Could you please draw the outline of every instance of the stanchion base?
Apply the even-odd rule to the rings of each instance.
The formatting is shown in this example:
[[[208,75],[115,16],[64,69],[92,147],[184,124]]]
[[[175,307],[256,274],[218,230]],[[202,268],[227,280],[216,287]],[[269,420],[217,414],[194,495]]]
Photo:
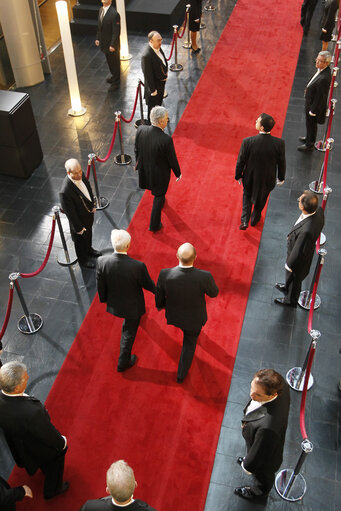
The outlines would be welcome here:
[[[108,207],[110,203],[108,199],[109,198],[103,197],[96,198],[96,210],[102,210]]]
[[[301,377],[302,369],[301,367],[294,367],[287,372],[286,376],[286,380],[288,384],[289,384],[291,388],[299,392],[303,392],[304,382],[304,378],[302,378],[302,380],[299,386],[298,385],[300,377]],[[314,381],[312,374],[310,374],[309,377],[307,389],[309,390],[313,385]]]
[[[310,310],[311,299],[308,300],[309,296],[309,290],[306,290],[301,292],[298,300],[298,305],[302,308],[306,310]],[[314,310],[315,310],[319,308],[321,304],[321,299],[317,293],[315,297]]]
[[[81,109],[77,111],[76,111],[71,108],[68,111],[68,115],[71,116],[81,116],[85,114],[87,110],[86,109],[85,107],[81,107]]]
[[[179,72],[183,70],[183,66],[180,64],[173,64],[168,68],[172,71],[175,72]]]
[[[211,12],[215,11],[216,9],[216,7],[211,5],[206,5],[205,7],[204,5],[204,10]]]
[[[323,246],[326,242],[326,237],[323,232],[321,232],[320,237],[320,246]]]
[[[294,471],[293,469],[284,469],[278,473],[275,480],[275,487],[277,492],[281,497],[283,499],[290,502],[295,502],[301,500],[304,496],[306,492],[307,487],[306,482],[304,478],[300,473],[296,476],[290,489],[285,495],[285,493],[288,483]]]
[[[36,313],[32,313],[28,316],[30,317],[25,316],[25,315],[20,318],[18,322],[18,329],[24,334],[33,334],[37,332],[42,326],[43,324],[43,320],[41,316]]]
[[[309,189],[317,194],[323,194],[323,191],[324,185],[322,180],[319,186],[318,184],[318,181],[312,181],[309,185]],[[326,189],[328,186],[329,185],[326,185]]]
[[[73,253],[68,250],[69,253],[67,254],[64,250],[59,253],[57,257],[57,259],[58,264],[60,264],[62,266],[70,266],[75,264],[78,260],[74,252]]]
[[[131,163],[132,159],[129,155],[125,154],[119,154],[114,157],[114,162],[118,165],[128,165]]]
[[[190,49],[191,47],[191,43],[189,42],[184,42],[182,46],[182,47],[186,49]]]
[[[314,145],[315,149],[321,152],[326,152],[326,147],[327,147],[325,143],[321,140],[320,140],[314,143]],[[333,144],[331,141],[330,146],[330,152],[333,148]]]
[[[131,59],[132,57],[132,55],[131,54],[127,54],[129,55],[120,56],[120,61],[126,61]]]
[[[337,88],[338,87],[338,83],[335,79],[334,84],[334,88]]]
[[[200,28],[201,30],[206,29],[206,25],[207,24],[203,23],[201,25],[200,23]]]

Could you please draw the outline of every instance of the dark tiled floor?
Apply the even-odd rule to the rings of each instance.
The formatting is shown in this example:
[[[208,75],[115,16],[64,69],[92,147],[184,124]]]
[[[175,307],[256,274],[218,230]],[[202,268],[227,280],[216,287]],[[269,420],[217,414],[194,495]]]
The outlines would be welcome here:
[[[337,252],[341,247],[339,185],[340,150],[338,140],[331,154],[328,183],[334,190],[329,202],[325,230],[328,252],[319,287],[323,306],[315,313],[314,327],[322,332],[313,369],[315,384],[307,397],[307,430],[314,444],[314,453],[308,457],[302,471],[309,487],[303,502],[288,505],[273,490],[266,505],[257,505],[242,501],[232,494],[233,487],[248,481],[235,462],[235,457],[244,451],[239,424],[242,408],[246,401],[250,380],[257,369],[270,365],[284,374],[291,367],[302,364],[310,339],[307,333],[307,313],[302,310],[283,310],[272,303],[276,293],[272,285],[283,278],[286,232],[297,216],[297,197],[310,181],[317,178],[323,155],[318,153],[303,155],[296,151],[297,136],[304,133],[303,101],[302,92],[313,69],[313,60],[319,48],[317,12],[309,38],[303,41],[283,135],[287,144],[288,176],[283,188],[273,191],[269,205],[253,279],[241,338],[206,504],[205,511],[258,510],[286,510],[293,506],[309,511],[335,511],[341,507],[341,463],[340,400],[337,389],[337,382],[340,375],[338,355],[341,324],[340,313],[341,293],[339,284],[340,264]],[[114,112],[119,108],[127,118],[131,112],[140,71],[140,58],[145,42],[145,34],[129,34],[131,61],[122,63],[122,87],[119,93],[107,94],[105,80],[107,72],[104,58],[88,37],[73,37],[81,95],[88,112],[81,118],[71,118],[66,115],[69,103],[63,58],[60,47],[51,57],[53,75],[42,84],[29,89],[44,153],[44,161],[29,180],[24,181],[0,175],[0,319],[5,315],[8,292],[8,274],[13,271],[31,272],[42,262],[49,240],[52,207],[58,202],[58,192],[64,176],[64,161],[71,156],[79,157],[85,169],[88,152],[95,151],[104,156],[109,145],[114,121]],[[31,376],[28,390],[44,401],[49,391],[95,293],[95,275],[78,267],[62,268],[54,259],[61,249],[61,242],[57,234],[50,261],[41,275],[20,281],[30,312],[39,312],[45,320],[42,330],[33,336],[25,336],[17,330],[16,323],[22,312],[16,296],[9,325],[4,338],[5,351],[3,361],[14,359],[25,360]],[[201,32],[201,53],[196,58],[179,46],[179,62],[185,65],[183,73],[171,73],[167,85],[169,96],[164,102],[170,113],[169,132],[173,131],[184,109],[235,4],[236,0],[219,0],[217,13],[203,15],[208,28]],[[94,230],[94,247],[102,249],[109,247],[109,233],[114,226],[127,227],[142,195],[132,167],[117,167],[111,159],[107,163],[97,165],[101,193],[110,199],[110,208],[96,214]],[[300,394],[292,393],[292,404],[283,467],[293,467],[300,452],[300,435],[298,420]],[[1,440],[0,460],[1,474],[7,477],[14,463]],[[125,152],[133,156],[134,126],[123,124]],[[334,126],[334,137],[340,131],[341,117],[336,115]],[[167,55],[172,34],[164,35]],[[119,153],[117,142],[113,153]],[[63,218],[63,225],[67,231],[67,222]]]

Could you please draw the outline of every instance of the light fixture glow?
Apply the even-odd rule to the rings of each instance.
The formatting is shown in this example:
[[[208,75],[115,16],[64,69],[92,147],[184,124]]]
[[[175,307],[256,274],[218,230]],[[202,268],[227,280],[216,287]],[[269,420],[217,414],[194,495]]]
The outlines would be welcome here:
[[[125,4],[125,0],[116,0],[116,5],[117,11],[120,16],[121,27],[120,42],[120,60],[126,61],[132,58],[131,54],[129,54],[129,49],[127,33],[126,15]]]

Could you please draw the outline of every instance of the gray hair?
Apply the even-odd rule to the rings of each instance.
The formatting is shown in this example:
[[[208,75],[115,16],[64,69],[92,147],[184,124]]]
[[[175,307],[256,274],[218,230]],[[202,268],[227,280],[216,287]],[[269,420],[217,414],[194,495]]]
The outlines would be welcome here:
[[[74,158],[71,158],[66,161],[64,165],[67,172],[71,172],[75,170],[77,168],[75,167],[80,167],[80,164],[78,160]]]
[[[159,34],[159,32],[154,30],[149,32],[147,38],[148,36],[148,41],[152,41],[150,40],[157,34]]]
[[[321,51],[320,53],[319,51],[319,55],[323,57],[325,61],[329,65],[331,61],[332,57],[330,53],[331,52],[325,51]]]
[[[6,363],[0,368],[0,388],[4,391],[8,393],[12,393],[17,386],[22,382],[24,374],[27,372],[27,367],[23,363],[15,361],[10,362]]]
[[[106,479],[108,489],[112,497],[119,503],[126,502],[133,494],[136,484],[133,469],[123,460],[118,460],[111,465],[107,472]]]
[[[156,106],[154,107],[153,107],[150,113],[150,117],[151,123],[152,125],[156,125],[158,126],[161,119],[162,119],[168,114],[167,109],[161,106]]]
[[[114,229],[111,233],[111,242],[114,249],[119,252],[120,251],[125,251],[127,250],[129,246],[131,241],[131,237],[129,233],[126,231],[122,229]]]

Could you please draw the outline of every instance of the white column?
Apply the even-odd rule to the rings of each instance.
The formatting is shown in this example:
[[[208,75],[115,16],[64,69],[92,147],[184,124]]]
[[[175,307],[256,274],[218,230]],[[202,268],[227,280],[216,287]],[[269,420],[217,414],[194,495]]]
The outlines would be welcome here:
[[[116,4],[117,10],[120,16],[121,27],[120,42],[120,60],[128,60],[132,58],[132,57],[129,53],[128,39],[127,34],[126,15],[125,4],[125,0],[116,0]]]

